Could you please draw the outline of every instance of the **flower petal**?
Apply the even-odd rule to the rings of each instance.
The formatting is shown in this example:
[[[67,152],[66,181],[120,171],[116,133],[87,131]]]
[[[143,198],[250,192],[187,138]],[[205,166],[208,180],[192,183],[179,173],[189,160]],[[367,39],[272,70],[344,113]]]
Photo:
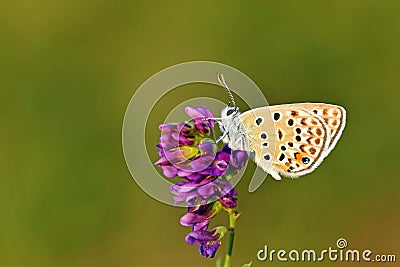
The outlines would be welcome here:
[[[204,176],[198,173],[193,173],[185,177],[191,182],[196,183],[197,183],[201,181],[204,177]]]
[[[219,151],[221,152],[217,152],[216,157],[215,159],[219,161],[224,161],[228,163],[229,162],[231,158],[231,154],[228,153],[224,151]]]
[[[171,133],[177,131],[177,125],[169,124],[162,124],[160,125],[159,126],[159,130],[160,130],[165,133]]]
[[[193,119],[202,119],[207,118],[210,113],[206,112],[209,111],[204,107],[198,108],[194,108],[190,106],[186,106],[188,107],[185,107],[185,112]]]
[[[194,171],[199,172],[206,169],[208,167],[212,164],[214,160],[214,156],[212,155],[203,155],[199,157],[193,160],[192,159],[191,165]]]
[[[233,208],[237,206],[237,199],[233,197],[229,196],[225,196],[217,200],[224,206],[222,207],[224,207],[228,209],[229,209]]]
[[[243,168],[248,159],[248,153],[245,151],[237,150],[232,152],[230,162],[231,166],[238,170],[239,169]]]
[[[215,152],[216,146],[211,139],[207,138],[205,139],[204,139],[199,143],[198,147],[201,151],[204,154],[213,155],[217,154]]]
[[[218,249],[220,245],[221,244],[217,241],[215,241],[211,243],[210,242],[204,243],[199,246],[199,251],[202,256],[213,258],[215,256],[216,252]]]
[[[210,118],[214,117],[213,113],[208,109],[204,106],[200,106],[202,107],[199,107],[196,109],[208,118]]]
[[[193,231],[189,233],[186,237],[186,241],[190,244],[200,244],[204,242],[213,241],[214,241],[218,240],[219,236],[219,234],[215,234],[215,230],[209,231],[199,230],[201,231]]]
[[[205,221],[197,223],[193,225],[193,231],[198,231],[207,230],[209,224],[211,220],[205,220]]]
[[[195,124],[195,128],[197,129],[201,136],[207,136],[211,133],[211,129],[212,125],[210,123],[203,121],[197,121]]]
[[[214,164],[212,168],[211,169],[210,175],[213,176],[222,176],[225,172],[228,166],[228,163],[224,161],[217,161],[219,162],[214,162]]]
[[[172,178],[176,176],[177,175],[177,171],[178,171],[174,166],[170,165],[163,165],[161,166],[163,174],[168,178]]]
[[[193,213],[188,213],[183,216],[182,216],[180,220],[180,224],[184,226],[192,226],[195,224],[203,222],[207,220],[208,220],[207,217],[197,214]]]
[[[209,184],[204,185],[199,188],[198,191],[198,192],[203,198],[207,199],[213,196],[215,192],[214,185],[213,183],[209,183]]]

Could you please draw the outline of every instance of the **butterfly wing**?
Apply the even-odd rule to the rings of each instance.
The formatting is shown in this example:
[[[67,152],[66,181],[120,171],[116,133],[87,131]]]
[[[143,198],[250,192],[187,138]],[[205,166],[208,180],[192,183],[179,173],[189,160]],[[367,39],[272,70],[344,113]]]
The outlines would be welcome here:
[[[340,106],[330,104],[318,103],[301,103],[296,105],[300,107],[298,108],[303,108],[323,118],[325,122],[329,129],[330,133],[328,143],[329,141],[328,150],[324,153],[328,154],[334,148],[342,133],[346,123],[346,112],[344,108]]]
[[[249,140],[249,149],[254,152],[254,160],[263,170],[269,173],[276,179],[280,179],[280,174],[294,178],[312,172],[322,161],[333,148],[339,138],[344,126],[345,116],[345,112],[343,108],[337,106],[325,104],[311,104],[292,104],[258,108],[246,112],[240,115],[240,119],[245,127]],[[328,109],[324,118],[315,113],[314,109],[324,115],[324,109]],[[333,119],[338,120],[337,123],[333,123]]]
[[[276,149],[277,143],[275,136],[276,134],[274,124],[272,120],[271,113],[269,107],[263,107],[250,110],[241,114],[240,114],[239,118],[245,130],[246,136],[248,143],[248,150],[251,151],[255,162],[260,167],[265,171],[273,175],[270,171],[272,167],[272,163],[274,162],[274,154]],[[279,179],[278,175],[273,178]]]

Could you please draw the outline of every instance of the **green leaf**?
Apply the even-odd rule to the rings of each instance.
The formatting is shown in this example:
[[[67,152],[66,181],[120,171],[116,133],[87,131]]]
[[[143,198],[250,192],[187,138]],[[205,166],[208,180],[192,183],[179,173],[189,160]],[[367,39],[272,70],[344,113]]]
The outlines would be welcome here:
[[[250,262],[248,263],[243,265],[242,267],[248,267],[252,266],[252,262]]]

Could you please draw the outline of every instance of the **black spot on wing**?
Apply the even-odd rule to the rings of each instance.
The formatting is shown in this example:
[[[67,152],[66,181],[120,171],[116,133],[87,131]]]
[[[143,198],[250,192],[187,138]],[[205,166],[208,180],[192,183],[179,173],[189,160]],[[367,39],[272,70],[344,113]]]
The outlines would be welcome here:
[[[307,157],[302,157],[302,160],[303,164],[306,164],[310,163],[310,159]]]
[[[282,140],[283,134],[281,130],[282,129],[278,129],[278,139],[281,140]]]
[[[305,146],[304,144],[300,146],[300,149],[304,154],[305,150],[304,149],[306,145]]]

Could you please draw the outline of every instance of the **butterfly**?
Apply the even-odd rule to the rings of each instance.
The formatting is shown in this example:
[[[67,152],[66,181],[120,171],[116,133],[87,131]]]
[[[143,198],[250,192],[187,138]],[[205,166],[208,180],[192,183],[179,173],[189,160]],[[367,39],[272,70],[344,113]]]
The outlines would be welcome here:
[[[221,85],[225,87],[231,99],[232,107],[228,104],[221,112],[221,117],[218,122],[223,135],[217,140],[227,144],[231,149],[248,151],[258,166],[277,180],[281,180],[281,176],[297,178],[315,170],[334,148],[344,129],[346,122],[346,110],[342,107],[337,105],[321,103],[299,103],[269,106],[254,109],[241,113],[236,106],[232,93],[226,83],[222,74],[218,74],[217,78]]]

